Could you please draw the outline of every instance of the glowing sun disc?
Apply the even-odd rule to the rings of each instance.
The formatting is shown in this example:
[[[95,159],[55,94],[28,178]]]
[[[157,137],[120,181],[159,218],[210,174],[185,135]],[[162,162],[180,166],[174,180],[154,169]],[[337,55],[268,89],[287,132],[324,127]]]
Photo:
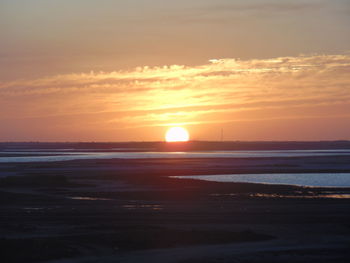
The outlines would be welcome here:
[[[165,138],[166,142],[185,142],[189,140],[189,134],[187,130],[181,127],[171,127],[166,133]]]

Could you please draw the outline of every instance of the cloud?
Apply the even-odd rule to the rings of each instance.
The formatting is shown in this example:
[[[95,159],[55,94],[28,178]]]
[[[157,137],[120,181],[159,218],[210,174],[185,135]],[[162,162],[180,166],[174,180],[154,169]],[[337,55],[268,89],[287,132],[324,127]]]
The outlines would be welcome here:
[[[324,116],[331,117],[348,116],[350,106],[350,55],[308,55],[293,57],[283,57],[267,59],[242,60],[236,59],[214,59],[206,64],[192,67],[177,65],[158,67],[142,67],[129,71],[95,72],[61,75],[31,80],[22,80],[0,83],[0,122],[26,123],[30,120],[42,120],[43,125],[55,123],[63,130],[68,127],[87,127],[105,129],[134,129],[138,127],[150,127],[171,125],[175,123],[184,123],[191,125],[244,121],[304,118],[308,116],[320,118]]]

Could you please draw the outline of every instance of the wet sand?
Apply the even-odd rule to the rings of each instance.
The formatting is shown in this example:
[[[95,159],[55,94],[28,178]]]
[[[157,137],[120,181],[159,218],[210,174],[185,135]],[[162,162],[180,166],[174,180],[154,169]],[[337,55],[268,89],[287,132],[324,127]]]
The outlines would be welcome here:
[[[6,176],[0,177],[0,252],[4,262],[237,262],[348,262],[350,258],[349,250],[350,240],[350,199],[336,197],[340,194],[350,194],[350,188],[319,188],[239,183],[221,183],[169,178],[168,176],[181,175],[231,173],[302,172],[350,172],[350,158],[345,156],[336,157],[280,158],[221,159],[87,160],[50,163],[32,163],[0,164],[0,172]]]

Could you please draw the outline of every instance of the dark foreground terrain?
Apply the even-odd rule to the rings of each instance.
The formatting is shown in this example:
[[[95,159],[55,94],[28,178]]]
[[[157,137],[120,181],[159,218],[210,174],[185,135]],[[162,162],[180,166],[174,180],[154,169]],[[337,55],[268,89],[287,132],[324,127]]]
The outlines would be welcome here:
[[[350,172],[350,158],[344,157],[275,158],[273,162],[269,159],[240,159],[104,160],[93,160],[44,163],[0,164],[0,248],[1,262],[205,262],[343,262],[350,262],[350,214],[349,189],[308,188],[289,186],[207,182],[194,180],[167,178],[172,175],[265,172],[320,172],[335,171]]]

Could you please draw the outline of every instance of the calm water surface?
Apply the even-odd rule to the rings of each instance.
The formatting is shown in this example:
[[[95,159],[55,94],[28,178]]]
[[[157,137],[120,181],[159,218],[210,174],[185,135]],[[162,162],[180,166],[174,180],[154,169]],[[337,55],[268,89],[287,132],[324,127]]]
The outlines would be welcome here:
[[[209,181],[222,182],[251,183],[255,183],[287,185],[307,186],[316,187],[350,187],[350,173],[274,173],[272,174],[231,174],[209,175],[181,176],[174,176],[171,178],[189,179],[193,179]]]
[[[281,157],[302,157],[325,156],[350,156],[350,150],[280,150],[278,151],[274,150],[268,151],[264,150],[258,151],[212,151],[190,152],[119,152],[90,152],[86,151],[82,152],[70,151],[39,151],[27,150],[23,151],[17,150],[15,151],[0,151],[0,163],[29,162],[44,162],[65,161],[91,159],[145,159],[168,158],[258,158]]]

